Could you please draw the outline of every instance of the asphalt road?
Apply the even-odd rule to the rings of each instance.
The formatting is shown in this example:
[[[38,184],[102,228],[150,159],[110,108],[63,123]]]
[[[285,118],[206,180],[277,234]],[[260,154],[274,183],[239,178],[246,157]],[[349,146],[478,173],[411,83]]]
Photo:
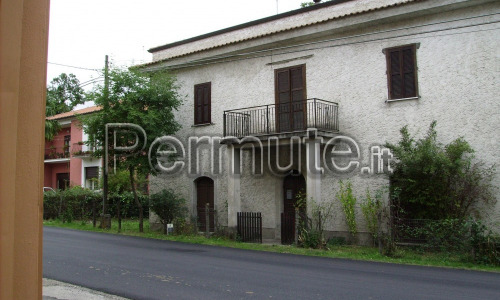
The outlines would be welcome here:
[[[377,263],[270,253],[182,243],[46,227],[44,231],[43,276],[48,278],[62,281],[133,299],[241,299],[246,298],[265,299],[500,299],[500,274],[494,273]]]

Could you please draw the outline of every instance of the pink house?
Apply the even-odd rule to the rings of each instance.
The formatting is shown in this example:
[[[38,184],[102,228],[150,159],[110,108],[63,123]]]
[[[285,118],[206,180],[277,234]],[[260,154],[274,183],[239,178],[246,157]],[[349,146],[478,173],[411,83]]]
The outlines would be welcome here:
[[[90,155],[93,149],[83,143],[88,139],[82,128],[80,123],[76,117],[77,115],[88,114],[101,109],[100,107],[95,106],[56,115],[46,118],[50,120],[57,120],[62,128],[52,141],[45,141],[44,165],[44,187],[50,187],[54,189],[63,189],[69,186],[80,186],[93,189],[97,188],[97,181],[102,163],[101,159],[94,158]]]

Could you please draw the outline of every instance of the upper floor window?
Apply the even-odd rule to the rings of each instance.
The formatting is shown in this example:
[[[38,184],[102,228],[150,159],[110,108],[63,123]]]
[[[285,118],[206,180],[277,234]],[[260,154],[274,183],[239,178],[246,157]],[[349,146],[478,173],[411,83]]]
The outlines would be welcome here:
[[[389,99],[399,99],[417,97],[418,95],[416,53],[417,44],[411,44],[392,48],[388,48],[384,50],[386,56],[387,64],[388,89]]]
[[[211,124],[211,83],[209,82],[207,83],[198,84],[194,86],[194,101],[195,99],[194,108],[194,125],[203,124]]]

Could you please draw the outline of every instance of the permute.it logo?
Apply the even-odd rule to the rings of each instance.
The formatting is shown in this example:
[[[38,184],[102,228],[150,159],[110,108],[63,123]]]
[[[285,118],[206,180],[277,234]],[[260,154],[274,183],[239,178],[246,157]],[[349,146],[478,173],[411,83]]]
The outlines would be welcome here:
[[[164,136],[156,138],[146,151],[147,139],[146,133],[139,125],[127,123],[108,123],[106,127],[106,136],[113,137],[111,142],[106,138],[105,143],[105,172],[108,172],[109,162],[113,162],[113,169],[116,170],[117,161],[121,158],[147,152],[150,168],[164,175],[177,176],[186,171],[188,176],[198,176],[202,173],[217,176],[224,172],[223,163],[227,157],[222,154],[229,151],[230,158],[229,174],[241,174],[242,166],[254,176],[263,175],[265,163],[269,172],[277,176],[287,175],[292,169],[302,172],[301,167],[305,166],[307,172],[317,174],[331,174],[339,176],[348,176],[356,172],[365,175],[387,174],[392,172],[390,165],[393,155],[390,150],[379,145],[370,145],[368,152],[369,165],[361,166],[362,156],[362,149],[353,137],[340,135],[329,138],[318,137],[314,129],[309,131],[306,137],[293,136],[285,141],[276,137],[268,137],[265,142],[257,137],[251,136],[240,138],[233,137],[199,136],[187,137],[184,141],[174,136]],[[241,150],[249,150],[251,164],[241,164]],[[130,137],[124,145],[120,144],[119,138],[124,132]],[[202,160],[210,166],[208,170],[201,168]]]

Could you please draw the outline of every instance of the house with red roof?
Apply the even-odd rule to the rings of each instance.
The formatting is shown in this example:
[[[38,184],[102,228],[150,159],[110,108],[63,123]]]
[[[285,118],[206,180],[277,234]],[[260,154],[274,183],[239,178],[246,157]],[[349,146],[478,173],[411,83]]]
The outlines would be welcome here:
[[[98,180],[100,169],[102,166],[102,159],[98,158],[92,157],[93,148],[84,144],[88,139],[77,116],[88,114],[102,109],[97,106],[93,106],[85,108],[55,115],[46,118],[49,120],[57,120],[61,128],[52,141],[45,140],[44,165],[44,187],[50,187],[54,189],[64,189],[70,186],[81,186],[87,188],[96,189],[98,185]]]

